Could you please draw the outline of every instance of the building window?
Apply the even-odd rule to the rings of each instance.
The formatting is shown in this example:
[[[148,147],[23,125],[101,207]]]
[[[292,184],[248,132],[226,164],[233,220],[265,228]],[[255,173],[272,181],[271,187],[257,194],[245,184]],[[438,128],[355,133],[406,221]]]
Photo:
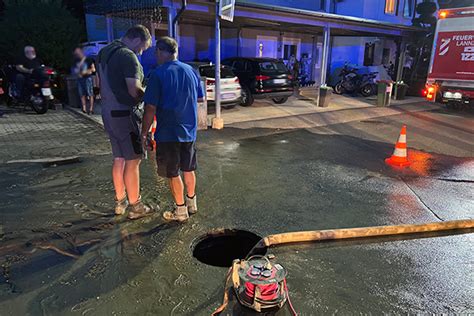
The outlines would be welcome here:
[[[398,0],[385,0],[385,14],[394,15],[396,15],[397,8],[398,6]]]
[[[390,61],[390,48],[383,48],[382,57],[382,65],[388,65]]]
[[[370,42],[365,44],[364,59],[364,66],[372,66],[374,63],[374,57],[375,47],[375,43],[370,43]]]
[[[283,59],[285,60],[289,60],[291,56],[297,57],[297,45],[295,45],[289,44],[291,45],[285,44],[284,47],[284,54]]]
[[[414,7],[415,1],[413,0],[405,0],[404,5],[403,15],[405,18],[409,18],[413,16],[412,15],[414,11]]]

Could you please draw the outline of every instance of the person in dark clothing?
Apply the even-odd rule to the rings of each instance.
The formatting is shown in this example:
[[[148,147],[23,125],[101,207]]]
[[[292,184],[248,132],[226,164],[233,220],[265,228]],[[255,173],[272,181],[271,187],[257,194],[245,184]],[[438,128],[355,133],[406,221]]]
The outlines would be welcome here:
[[[130,28],[122,38],[111,43],[100,51],[97,62],[97,68],[99,76],[102,101],[102,119],[111,144],[113,157],[112,175],[115,192],[115,215],[123,215],[129,208],[128,219],[136,219],[150,214],[152,210],[141,201],[139,167],[143,154],[143,150],[139,134],[139,126],[131,110],[142,100],[144,93],[142,82],[144,78],[143,69],[137,57],[151,45],[151,35],[148,29],[140,24]]]
[[[16,86],[18,93],[22,96],[28,95],[24,91],[25,87],[25,83],[31,78],[33,74],[35,69],[41,67],[42,62],[36,55],[36,51],[34,47],[30,46],[25,46],[24,50],[24,54],[17,60],[16,65],[16,69],[18,72],[15,79]]]
[[[77,75],[78,92],[81,99],[82,109],[83,113],[93,114],[94,104],[94,95],[93,88],[94,84],[93,77],[96,71],[94,60],[86,57],[81,47],[77,47],[74,51],[73,55],[74,59],[73,74]],[[89,99],[89,109],[87,109],[87,99]]]

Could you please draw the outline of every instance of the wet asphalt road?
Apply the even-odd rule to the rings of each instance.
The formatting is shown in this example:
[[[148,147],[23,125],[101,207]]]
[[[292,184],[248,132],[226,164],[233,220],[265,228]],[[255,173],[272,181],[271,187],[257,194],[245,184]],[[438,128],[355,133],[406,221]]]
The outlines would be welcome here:
[[[280,232],[349,227],[430,222],[474,217],[474,117],[472,113],[435,110],[428,112],[409,113],[312,129],[283,131],[276,129],[207,131],[200,133],[199,212],[186,225],[164,224],[158,215],[134,223],[110,216],[113,198],[109,174],[110,157],[104,136],[93,126],[83,128],[84,138],[73,138],[82,162],[60,166],[46,166],[39,164],[0,164],[0,187],[6,198],[0,201],[2,213],[0,260],[3,272],[0,276],[0,315],[207,315],[220,303],[226,269],[202,264],[192,257],[191,245],[196,238],[218,228],[234,228],[248,230],[263,236]],[[268,250],[289,270],[288,284],[293,304],[300,315],[407,313],[474,313],[473,295],[472,250],[474,234],[428,235],[423,238],[385,238],[286,246]],[[144,200],[166,209],[172,206],[164,180],[156,178],[152,163],[148,161],[142,165]],[[386,166],[383,161],[390,155],[402,124],[408,124],[408,144],[412,167],[402,171]],[[15,157],[8,149],[15,145],[0,136],[0,143],[9,155],[7,160],[23,158],[22,151],[39,153],[34,136],[23,142]],[[225,314],[252,315],[232,303]],[[72,139],[67,133],[57,132],[57,136],[66,146]],[[57,151],[64,155],[67,150],[57,145]],[[290,315],[285,309],[278,315]],[[83,150],[83,143],[91,144]]]

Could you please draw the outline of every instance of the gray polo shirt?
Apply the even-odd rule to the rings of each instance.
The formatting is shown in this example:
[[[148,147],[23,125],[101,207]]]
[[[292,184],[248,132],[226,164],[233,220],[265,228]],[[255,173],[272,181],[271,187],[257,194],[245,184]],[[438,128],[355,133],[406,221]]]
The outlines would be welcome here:
[[[123,105],[132,106],[136,106],[136,101],[133,97],[129,95],[126,83],[125,78],[134,78],[143,81],[144,78],[143,69],[135,53],[119,40],[115,40],[100,51],[98,60],[101,65],[104,65],[108,59],[107,70],[107,78],[111,89],[118,102]]]

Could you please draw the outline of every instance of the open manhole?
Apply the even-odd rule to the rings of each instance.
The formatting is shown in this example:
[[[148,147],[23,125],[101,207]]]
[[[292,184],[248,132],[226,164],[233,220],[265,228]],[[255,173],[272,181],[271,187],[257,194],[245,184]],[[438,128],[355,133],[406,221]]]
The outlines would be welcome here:
[[[192,244],[193,256],[201,262],[209,265],[221,267],[230,267],[234,259],[244,259],[252,249],[261,239],[261,237],[249,231],[230,229],[221,229],[223,230],[214,231],[198,238]],[[266,249],[262,248],[253,252],[254,256],[256,254],[263,255],[266,253]]]

